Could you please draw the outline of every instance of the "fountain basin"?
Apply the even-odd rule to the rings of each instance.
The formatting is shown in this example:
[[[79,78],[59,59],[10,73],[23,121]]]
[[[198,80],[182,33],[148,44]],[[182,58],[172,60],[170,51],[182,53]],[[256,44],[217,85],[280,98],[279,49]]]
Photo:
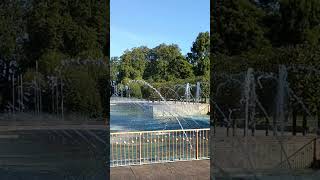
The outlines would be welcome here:
[[[117,105],[111,106],[110,117],[110,125],[111,131],[137,131],[135,130],[143,131],[148,130],[179,129],[181,128],[177,120],[179,118],[181,125],[185,128],[193,129],[194,128],[209,128],[209,117],[205,112],[202,116],[198,108],[203,106],[205,110],[210,105],[199,104],[194,104],[183,102],[165,101],[167,102],[159,101],[155,102],[143,100],[135,101],[127,99],[119,99],[117,102],[113,97],[113,103]],[[186,115],[191,114],[193,115]]]
[[[181,103],[176,103],[171,104],[156,104],[152,105],[152,113],[153,117],[172,117],[185,116],[202,115],[206,115],[210,111],[210,107],[209,104],[195,103],[189,103],[185,104]]]

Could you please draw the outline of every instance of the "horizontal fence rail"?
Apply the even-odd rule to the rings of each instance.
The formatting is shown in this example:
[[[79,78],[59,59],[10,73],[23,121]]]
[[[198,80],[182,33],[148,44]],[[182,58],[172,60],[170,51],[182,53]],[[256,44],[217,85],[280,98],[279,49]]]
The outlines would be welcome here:
[[[120,166],[137,165],[157,163],[192,160],[209,159],[210,156],[209,147],[210,127],[205,129],[170,130],[150,131],[124,132],[111,133],[110,146],[111,150],[110,165],[112,167]]]

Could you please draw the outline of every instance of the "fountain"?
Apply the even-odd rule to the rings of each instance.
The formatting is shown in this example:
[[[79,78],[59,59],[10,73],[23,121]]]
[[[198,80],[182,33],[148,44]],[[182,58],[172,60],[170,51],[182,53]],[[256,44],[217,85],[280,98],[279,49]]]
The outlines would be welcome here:
[[[159,91],[150,84],[147,82],[143,80],[131,80],[130,79],[129,84],[132,83],[140,83],[147,86],[153,90],[158,94],[161,99],[161,100],[165,102],[166,101],[164,97],[163,97]],[[128,86],[129,85],[125,86],[128,87]]]
[[[186,102],[189,102],[190,100],[190,93],[191,95],[190,89],[190,85],[191,84],[187,83],[185,89],[185,96]]]
[[[296,72],[296,66],[291,66],[287,67],[283,65],[279,65],[278,70],[278,75],[276,76],[272,73],[254,71],[253,68],[248,68],[245,74],[241,73],[232,75],[221,74],[219,77],[226,80],[217,83],[215,91],[216,97],[221,97],[223,92],[228,90],[221,91],[222,88],[229,88],[230,84],[228,83],[232,83],[242,88],[242,93],[241,97],[240,104],[235,106],[241,106],[245,108],[243,108],[244,126],[244,135],[247,136],[248,134],[248,130],[250,127],[252,131],[252,135],[256,134],[255,133],[257,123],[261,123],[261,115],[263,115],[266,120],[266,131],[268,131],[270,116],[272,114],[274,118],[272,123],[273,135],[277,135],[277,131],[280,130],[282,135],[284,135],[288,125],[289,125],[288,119],[289,115],[290,100],[295,99],[298,104],[301,105],[303,111],[309,116],[314,117],[310,111],[302,100],[295,93],[289,86],[288,79],[288,70],[292,70],[293,73]],[[270,110],[268,107],[268,112],[264,106],[270,107],[271,104],[266,105],[264,101],[262,104],[259,100],[259,94],[262,92],[272,84],[276,84],[276,88],[275,95],[269,98],[274,99],[273,114]],[[234,107],[221,108],[223,102],[215,102],[215,107],[221,107],[216,109],[218,113],[225,117],[230,108]],[[244,75],[243,81],[235,76],[241,77],[241,75]],[[263,79],[267,80],[265,84],[261,81]],[[224,118],[228,123],[230,123],[228,118]],[[316,72],[313,68],[311,71]],[[259,89],[255,86],[258,85]],[[303,69],[309,69],[304,67]],[[259,91],[257,95],[258,89]]]
[[[246,75],[244,90],[244,96],[243,98],[245,102],[245,123],[244,136],[247,136],[248,134],[248,129],[249,123],[251,124],[252,128],[251,127],[253,136],[254,135],[255,127],[255,107],[256,101],[255,84],[255,80],[252,68],[249,68]]]
[[[135,99],[132,97],[130,97],[121,101],[122,102],[111,99],[112,104],[116,104],[111,107],[111,131],[116,130],[126,131],[127,130],[147,130],[151,131],[156,130],[165,130],[163,129],[177,130],[181,129],[181,131],[188,143],[188,141],[190,134],[184,130],[187,129],[193,129],[204,128],[209,127],[209,118],[207,115],[199,116],[192,116],[186,115],[190,111],[192,112],[196,110],[191,109],[194,104],[186,104],[167,101],[159,91],[149,83],[143,80],[130,80],[126,86],[128,90],[132,83],[137,83],[147,87],[151,89],[161,100],[157,102],[152,102],[141,99]],[[190,100],[191,94],[191,90],[190,92],[191,85],[188,83],[186,86],[186,90],[185,92],[187,96]],[[189,141],[190,149],[194,146]],[[170,91],[174,91],[174,94],[178,94],[172,89],[169,87]],[[187,105],[190,108],[186,108]]]
[[[200,100],[200,93],[201,91],[200,86],[200,82],[197,82],[196,85],[196,102],[199,102]]]
[[[313,86],[317,86],[319,82],[318,78],[309,78],[313,75],[319,77],[320,71],[316,69],[303,66],[294,66],[278,65],[274,72],[259,72],[250,67],[245,71],[235,74],[217,74],[211,79],[215,79],[214,95],[213,100],[215,115],[214,124],[215,147],[220,147],[215,150],[216,157],[215,161],[221,168],[235,168],[244,167],[245,172],[252,172],[254,177],[257,169],[266,169],[275,171],[281,168],[285,168],[292,172],[298,166],[299,159],[304,159],[303,168],[310,167],[315,158],[312,151],[308,151],[316,146],[314,138],[320,122],[315,120],[316,115],[314,113],[316,110],[315,104],[309,103],[320,97],[315,96],[314,99],[311,98],[313,91],[309,92],[305,87]],[[230,124],[234,132],[238,128],[243,130],[244,138],[240,137],[233,133],[233,137],[228,137]],[[219,118],[228,125],[225,127],[216,127],[216,123]],[[224,156],[226,153],[231,161],[227,164]],[[302,129],[300,134],[294,132],[296,127]],[[249,137],[248,129],[251,128],[252,132],[251,136],[256,137]],[[273,136],[268,134],[269,127],[273,132]],[[236,108],[240,108],[240,112],[234,113]],[[300,81],[300,78],[306,79],[308,81]],[[297,108],[296,112],[292,111],[293,107]],[[265,158],[262,154],[269,155]],[[302,82],[306,84],[298,85]],[[308,132],[309,128],[313,129]],[[230,94],[233,95],[230,99]]]
[[[116,84],[116,81],[111,81],[111,85],[112,89],[111,88],[112,94],[112,96],[119,96],[119,93],[118,88]]]
[[[285,120],[285,116],[287,109],[287,98],[288,94],[287,75],[287,71],[285,66],[284,65],[280,65],[279,67],[278,84],[277,94],[276,103],[276,121],[274,124],[274,135],[277,135],[277,126],[278,122],[280,123],[281,133],[282,137],[284,134]]]

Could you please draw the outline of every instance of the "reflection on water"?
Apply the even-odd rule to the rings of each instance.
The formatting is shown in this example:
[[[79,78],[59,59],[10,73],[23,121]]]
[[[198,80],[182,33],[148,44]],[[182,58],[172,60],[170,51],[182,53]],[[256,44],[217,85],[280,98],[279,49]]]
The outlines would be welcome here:
[[[36,179],[40,180],[44,179],[48,180],[67,179],[89,179],[87,180],[105,179],[106,175],[106,144],[96,138],[107,139],[107,133],[103,131],[70,130],[32,130],[34,131],[1,132],[0,137],[0,147],[0,179],[3,180],[32,180]]]
[[[151,113],[148,112],[140,105],[128,103],[121,103],[119,104],[114,104],[110,107],[111,111],[111,115],[110,126],[111,131],[124,131],[147,130],[153,130],[174,129],[181,129],[181,128],[178,122],[174,117],[164,118],[154,118]],[[209,115],[199,115],[197,116],[190,116],[178,117],[184,129],[201,128],[210,128],[209,121]]]

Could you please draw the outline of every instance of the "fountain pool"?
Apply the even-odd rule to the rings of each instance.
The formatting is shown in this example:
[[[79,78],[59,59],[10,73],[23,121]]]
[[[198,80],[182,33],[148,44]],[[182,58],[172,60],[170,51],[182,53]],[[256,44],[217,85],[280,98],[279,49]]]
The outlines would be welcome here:
[[[140,103],[134,103],[127,101],[129,102],[116,103],[112,103],[110,107],[110,116],[111,114],[110,123],[110,128],[111,132],[120,131],[142,131],[159,130],[163,130],[182,129],[176,119],[172,117],[160,118],[154,117],[148,113],[146,108],[143,103],[139,102]],[[190,115],[188,116],[180,116],[178,117],[184,129],[205,128],[209,128],[210,126],[209,119],[208,115]]]

